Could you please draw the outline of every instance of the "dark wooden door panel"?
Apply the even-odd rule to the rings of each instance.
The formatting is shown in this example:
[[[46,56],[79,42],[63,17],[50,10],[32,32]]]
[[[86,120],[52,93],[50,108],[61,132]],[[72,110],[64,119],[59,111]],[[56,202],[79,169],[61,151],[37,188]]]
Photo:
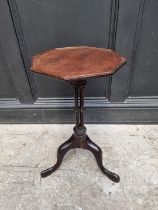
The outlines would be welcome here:
[[[128,91],[130,68],[132,62],[133,50],[133,49],[137,27],[137,23],[139,15],[139,12],[142,5],[142,1],[140,0],[131,0],[133,1],[127,0],[120,0],[119,3],[119,8],[118,17],[117,28],[115,46],[115,50],[127,57],[127,64],[121,68],[121,70],[117,72],[113,75],[112,80],[111,92],[110,99],[111,102],[123,102],[128,96]]]
[[[73,91],[69,85],[62,81],[38,74],[32,74],[30,70],[32,56],[40,52],[52,48],[76,45],[84,45],[115,49],[117,51],[128,59],[128,63],[111,77],[105,77],[94,79],[88,79],[88,84],[85,91],[87,112],[86,113],[86,122],[122,122],[158,122],[158,72],[157,68],[158,52],[158,0],[63,0],[1,0],[0,3],[0,122],[9,123],[33,123],[49,123],[72,122],[74,118],[72,113],[73,101]]]
[[[8,66],[8,64],[4,57],[3,56],[4,50],[3,52],[2,47],[0,44],[0,53],[1,57],[0,62],[0,97],[1,99],[8,98],[16,98],[16,95],[13,85],[11,78],[7,75],[9,75]],[[1,30],[0,33],[1,35]]]
[[[158,1],[154,0],[149,0],[151,1],[145,1],[144,7],[142,9],[140,27],[138,33],[138,37],[136,45],[136,49],[135,60],[133,64],[133,70],[132,68],[133,73],[132,75],[130,88],[129,92],[129,96],[136,97],[143,97],[158,96],[158,43],[158,26],[157,22],[158,16]]]
[[[16,99],[16,100],[21,102],[22,103],[30,103],[33,101],[31,91],[30,93],[30,88],[27,77],[22,60],[20,51],[17,39],[14,28],[14,24],[13,24],[10,12],[7,1],[2,0],[4,1],[0,1],[0,98],[7,98],[5,97],[10,98],[10,101],[7,99],[6,103],[10,103],[11,104],[11,101]]]
[[[27,45],[27,48],[30,59],[31,59],[33,55],[45,50],[52,48],[68,46],[73,46],[84,45],[102,47],[108,48],[109,35],[110,23],[111,1],[105,0],[98,1],[96,0],[66,0],[68,1],[62,0],[61,1],[55,0],[40,0],[36,1],[28,0],[17,0],[17,4],[25,40]],[[57,80],[46,77],[39,75],[34,75],[37,94],[38,98],[51,97],[63,97],[72,96],[72,91],[70,87],[66,84]],[[106,80],[101,78],[96,80],[89,80],[86,95],[91,96],[105,96],[105,84]],[[94,88],[94,84],[99,87],[98,89]]]

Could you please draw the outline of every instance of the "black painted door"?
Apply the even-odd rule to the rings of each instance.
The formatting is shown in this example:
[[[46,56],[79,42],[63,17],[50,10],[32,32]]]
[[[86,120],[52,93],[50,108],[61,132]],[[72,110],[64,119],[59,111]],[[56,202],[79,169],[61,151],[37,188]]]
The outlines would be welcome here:
[[[0,121],[6,123],[10,122],[19,123],[43,123],[73,122],[73,91],[69,85],[50,77],[34,74],[30,72],[31,59],[33,55],[49,49],[58,47],[86,45],[114,49],[123,55],[128,58],[128,63],[112,76],[88,80],[88,84],[85,91],[87,112],[86,113],[86,122],[158,122],[158,73],[157,69],[158,47],[158,26],[157,22],[158,16],[158,0],[152,0],[74,0],[2,0],[0,3]]]

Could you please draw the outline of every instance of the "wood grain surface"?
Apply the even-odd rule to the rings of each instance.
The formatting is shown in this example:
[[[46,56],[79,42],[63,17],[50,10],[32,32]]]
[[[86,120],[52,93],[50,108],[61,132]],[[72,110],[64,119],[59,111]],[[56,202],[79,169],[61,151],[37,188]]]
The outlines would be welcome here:
[[[67,80],[83,79],[92,77],[103,76],[108,75],[113,73],[117,70],[126,62],[126,58],[113,51],[109,49],[81,46],[73,47],[56,48],[39,54],[34,56],[32,61],[32,65],[31,67],[32,71],[60,79]]]

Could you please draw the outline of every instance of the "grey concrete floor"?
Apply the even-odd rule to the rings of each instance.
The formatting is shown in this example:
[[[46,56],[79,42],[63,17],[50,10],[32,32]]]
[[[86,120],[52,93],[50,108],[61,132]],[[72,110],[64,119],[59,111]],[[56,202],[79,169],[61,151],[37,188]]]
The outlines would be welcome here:
[[[98,144],[102,148],[103,154],[103,163],[109,169],[119,174],[121,178],[120,183],[115,184],[106,178],[98,168],[93,155],[88,151],[80,149],[72,150],[67,153],[60,168],[50,176],[44,179],[40,179],[40,171],[52,165],[56,162],[56,151],[59,145],[69,138],[72,133],[73,125],[0,125],[0,210],[71,210],[158,210],[158,125],[87,125],[87,132],[90,138]]]

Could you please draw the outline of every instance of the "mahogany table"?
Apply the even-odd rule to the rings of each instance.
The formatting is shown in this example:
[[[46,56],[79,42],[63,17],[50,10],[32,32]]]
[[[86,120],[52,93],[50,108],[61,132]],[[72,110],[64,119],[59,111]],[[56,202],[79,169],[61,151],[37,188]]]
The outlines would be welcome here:
[[[94,47],[78,46],[76,47],[71,47],[57,48],[38,54],[33,57],[32,65],[31,69],[35,72],[50,76],[55,78],[64,80],[70,83],[73,87],[75,92],[74,97],[74,107],[76,122],[72,136],[58,148],[57,153],[57,161],[55,165],[41,172],[41,177],[47,177],[52,173],[59,167],[63,160],[64,156],[68,150],[78,148],[86,149],[91,151],[95,157],[97,163],[102,172],[111,180],[115,182],[119,182],[121,180],[117,174],[111,172],[105,168],[102,163],[102,152],[101,148],[97,145],[90,139],[86,133],[86,128],[84,124],[84,88],[86,84],[86,79],[88,78],[104,76],[112,74],[122,66],[126,62],[126,58],[109,49],[98,48]]]

